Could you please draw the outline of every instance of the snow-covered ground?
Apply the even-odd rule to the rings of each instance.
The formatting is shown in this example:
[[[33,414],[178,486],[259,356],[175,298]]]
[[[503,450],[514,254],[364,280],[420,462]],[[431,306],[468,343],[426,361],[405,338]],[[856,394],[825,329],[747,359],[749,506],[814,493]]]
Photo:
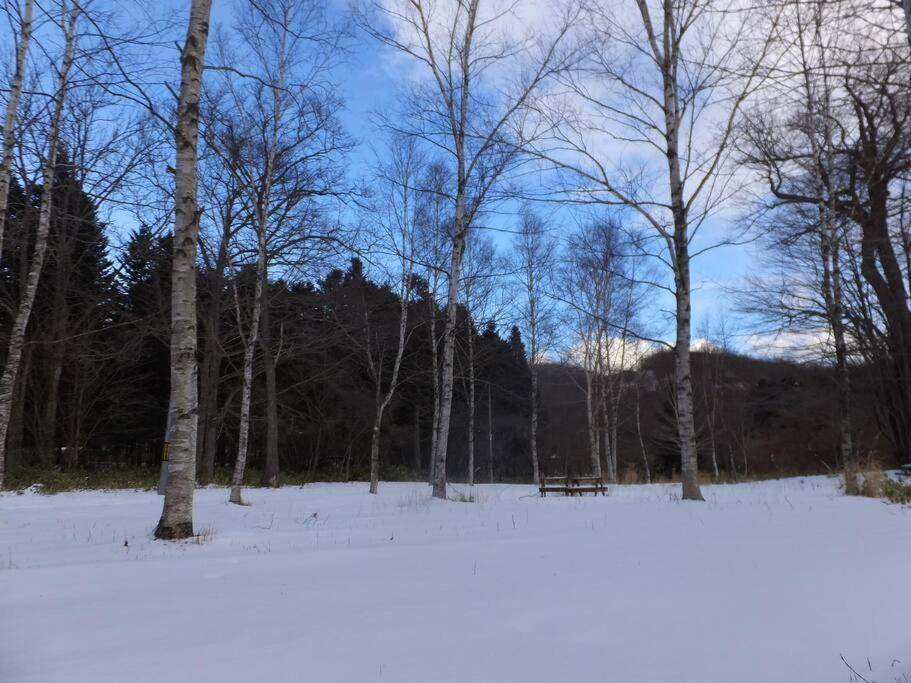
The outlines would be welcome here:
[[[379,496],[369,496],[366,484],[316,484],[301,488],[247,491],[250,507],[230,506],[224,488],[197,491],[196,527],[211,532],[207,543],[163,543],[150,540],[162,500],[150,492],[0,495],[0,682],[13,683],[360,681],[469,682],[555,681],[828,683],[853,680],[842,656],[870,682],[911,681],[911,508],[839,496],[835,479],[806,478],[705,488],[707,503],[680,502],[676,486],[616,486],[607,498],[537,498],[530,486],[476,486],[476,504],[433,501],[425,484],[381,484]]]

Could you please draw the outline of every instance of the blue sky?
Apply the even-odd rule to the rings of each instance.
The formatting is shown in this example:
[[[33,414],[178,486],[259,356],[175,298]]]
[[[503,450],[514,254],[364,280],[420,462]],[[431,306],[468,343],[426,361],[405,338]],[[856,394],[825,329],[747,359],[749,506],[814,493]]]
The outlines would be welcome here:
[[[373,117],[378,110],[395,111],[404,78],[411,74],[411,66],[362,33],[355,31],[349,44],[350,52],[335,70],[335,78],[339,94],[346,103],[342,118],[347,131],[358,144],[349,159],[352,178],[368,176],[376,154],[375,149],[382,149],[382,144],[371,144],[381,139]],[[759,267],[754,245],[722,247],[702,256],[693,263],[694,298],[694,333],[698,335],[707,316],[716,319],[731,312],[730,296],[724,289],[738,286],[745,275]],[[184,26],[186,2],[167,0],[166,4],[149,3],[147,9],[157,16],[172,15],[176,32]],[[235,3],[231,0],[213,0],[213,23],[230,24]],[[133,3],[123,0],[110,0],[111,8],[128,23],[131,15],[141,16],[130,9]],[[500,228],[511,228],[516,219],[507,213],[488,219]],[[667,295],[656,291],[653,304],[656,309],[669,309],[672,304]],[[346,11],[346,0],[327,0],[339,17]],[[508,249],[508,237],[501,234],[494,239],[502,250]],[[177,70],[176,51],[170,49],[166,64],[173,55],[174,77]],[[716,233],[726,228],[718,221],[711,229]],[[125,218],[124,226],[132,222]]]
[[[355,34],[349,59],[338,70],[339,91],[345,102],[344,122],[351,135],[362,144],[352,157],[352,172],[367,174],[375,157],[370,144],[378,135],[372,115],[378,110],[394,110],[402,81],[395,69],[401,62],[363,33]],[[745,275],[759,267],[755,255],[756,245],[724,246],[702,255],[694,261],[693,284],[694,335],[698,335],[706,319],[716,321],[722,315],[732,316],[729,289],[738,287]],[[655,307],[669,308],[672,304],[668,296],[655,291],[654,302]],[[500,215],[494,219],[507,229],[516,220],[508,215]],[[501,249],[508,249],[508,236],[501,235],[495,239]],[[715,235],[725,230],[725,224],[719,220],[711,227]],[[736,327],[729,322],[729,329]]]

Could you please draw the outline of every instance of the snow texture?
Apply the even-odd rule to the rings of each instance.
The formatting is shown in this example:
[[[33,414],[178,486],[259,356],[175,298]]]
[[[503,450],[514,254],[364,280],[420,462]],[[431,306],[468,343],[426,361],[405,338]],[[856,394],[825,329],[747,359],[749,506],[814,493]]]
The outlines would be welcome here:
[[[476,503],[432,501],[427,484],[381,484],[379,495],[369,496],[366,484],[315,484],[300,488],[246,490],[250,508],[228,505],[226,488],[196,491],[196,527],[210,535],[204,543],[160,543],[151,538],[162,500],[151,492],[0,495],[0,680],[4,683],[259,681],[525,682],[554,681],[829,683],[854,680],[842,656],[869,682],[911,681],[911,599],[906,588],[911,564],[911,509],[838,494],[836,479],[817,477],[704,488],[707,503],[680,502],[676,486],[615,486],[607,498],[538,498],[530,486],[475,486]]]

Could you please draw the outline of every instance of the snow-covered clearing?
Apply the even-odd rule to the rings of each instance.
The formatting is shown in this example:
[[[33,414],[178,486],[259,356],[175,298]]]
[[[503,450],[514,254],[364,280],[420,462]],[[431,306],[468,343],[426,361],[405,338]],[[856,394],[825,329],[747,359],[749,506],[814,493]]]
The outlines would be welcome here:
[[[530,486],[476,486],[476,504],[432,501],[426,484],[381,484],[379,496],[369,496],[366,484],[316,484],[301,488],[246,491],[252,507],[229,506],[225,488],[197,491],[196,527],[212,531],[207,543],[163,543],[150,540],[162,500],[152,492],[0,495],[0,682],[55,682],[314,681],[504,682],[519,681],[832,682],[852,680],[841,655],[869,680],[881,683],[911,680],[911,599],[907,588],[911,569],[911,509],[837,495],[836,480],[818,477],[705,488],[706,504],[679,502],[676,486],[616,486],[608,498],[537,498]]]

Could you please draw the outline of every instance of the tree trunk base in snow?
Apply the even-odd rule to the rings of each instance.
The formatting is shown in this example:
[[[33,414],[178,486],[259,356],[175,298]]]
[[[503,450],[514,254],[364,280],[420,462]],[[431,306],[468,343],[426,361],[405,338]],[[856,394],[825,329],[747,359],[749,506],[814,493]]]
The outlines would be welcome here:
[[[229,498],[229,503],[245,506],[250,504],[243,500],[240,487],[232,487]]]
[[[155,530],[154,537],[160,540],[179,540],[189,538],[194,536],[193,527],[191,522],[180,523],[175,525],[166,525],[162,519]]]
[[[854,496],[860,495],[860,488],[858,484],[858,478],[856,470],[850,470],[846,469],[844,473],[844,489],[845,495]]]
[[[697,483],[694,485],[685,482],[683,486],[682,497],[683,500],[703,501],[705,500]]]

